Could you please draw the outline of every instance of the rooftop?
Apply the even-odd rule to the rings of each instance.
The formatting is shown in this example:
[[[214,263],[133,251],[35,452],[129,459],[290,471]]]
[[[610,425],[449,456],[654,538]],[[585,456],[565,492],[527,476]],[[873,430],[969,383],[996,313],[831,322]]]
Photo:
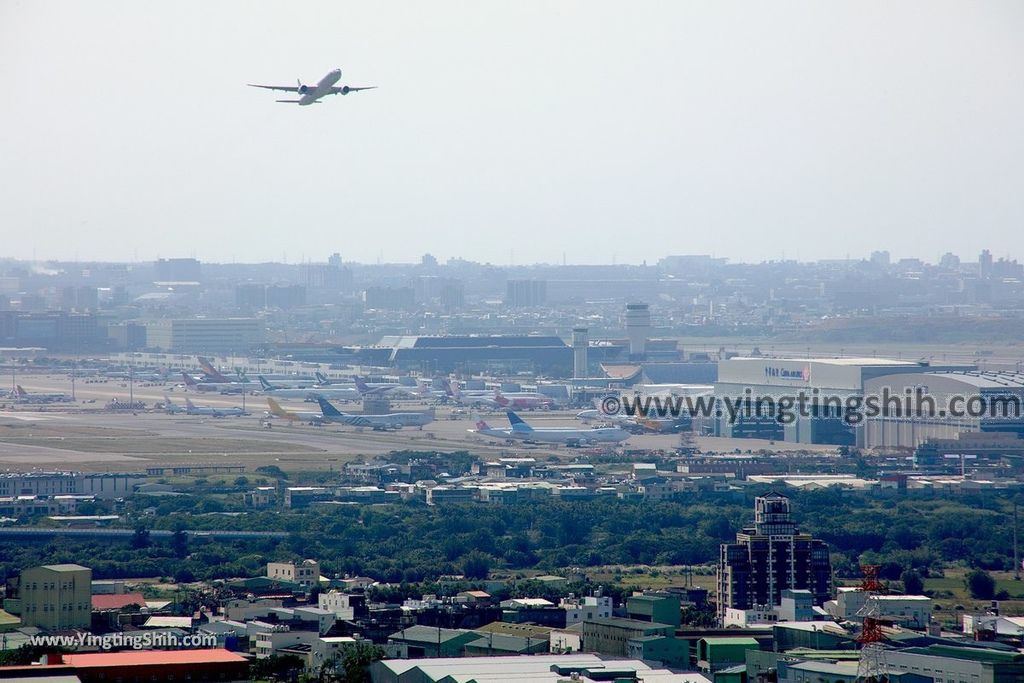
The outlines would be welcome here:
[[[88,668],[122,666],[139,666],[185,664],[230,663],[246,663],[246,659],[240,655],[223,649],[195,649],[193,650],[161,650],[71,654],[63,655],[64,663],[77,668]]]

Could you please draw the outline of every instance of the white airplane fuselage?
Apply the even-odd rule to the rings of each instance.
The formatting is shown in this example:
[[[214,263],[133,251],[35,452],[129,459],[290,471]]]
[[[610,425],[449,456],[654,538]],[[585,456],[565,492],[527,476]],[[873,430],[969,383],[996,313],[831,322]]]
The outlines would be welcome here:
[[[341,69],[334,69],[326,75],[314,86],[300,86],[306,90],[299,89],[300,98],[298,102],[299,106],[304,106],[312,104],[316,102],[325,95],[330,94],[332,86],[341,78]]]

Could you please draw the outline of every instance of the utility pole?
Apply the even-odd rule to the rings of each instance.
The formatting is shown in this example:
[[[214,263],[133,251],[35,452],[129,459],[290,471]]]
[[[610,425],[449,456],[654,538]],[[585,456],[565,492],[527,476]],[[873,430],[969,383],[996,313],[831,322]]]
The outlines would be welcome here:
[[[1018,504],[1015,500],[1014,504],[1013,523],[1013,540],[1014,562],[1014,580],[1020,581],[1021,577],[1020,571],[1021,567],[1020,559],[1018,549]]]

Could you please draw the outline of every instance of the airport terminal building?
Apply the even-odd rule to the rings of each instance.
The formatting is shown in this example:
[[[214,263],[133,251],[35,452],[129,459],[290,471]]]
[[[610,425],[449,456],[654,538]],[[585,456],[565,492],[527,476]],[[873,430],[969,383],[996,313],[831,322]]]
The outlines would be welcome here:
[[[962,366],[932,366],[923,362],[875,358],[790,358],[736,357],[720,361],[715,393],[720,414],[715,419],[715,435],[736,438],[754,438],[797,443],[844,445],[871,448],[865,423],[853,414],[875,380],[884,377],[891,383],[897,377],[901,385],[927,384],[925,376],[938,372],[964,372],[974,369]],[[725,401],[730,402],[735,410],[731,414]]]

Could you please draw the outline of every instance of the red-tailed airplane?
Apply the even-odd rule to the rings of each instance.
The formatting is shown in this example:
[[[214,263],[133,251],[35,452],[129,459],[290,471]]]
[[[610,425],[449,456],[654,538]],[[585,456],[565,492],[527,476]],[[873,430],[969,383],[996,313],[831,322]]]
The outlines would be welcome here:
[[[333,85],[340,80],[342,74],[341,69],[334,69],[325,76],[315,85],[302,85],[301,80],[297,80],[297,86],[281,86],[250,84],[250,87],[254,87],[295,93],[299,95],[299,99],[284,99],[275,101],[283,103],[295,103],[301,106],[319,103],[321,98],[327,95],[346,95],[352,92],[376,88],[377,86],[354,87],[346,86],[337,87]]]

